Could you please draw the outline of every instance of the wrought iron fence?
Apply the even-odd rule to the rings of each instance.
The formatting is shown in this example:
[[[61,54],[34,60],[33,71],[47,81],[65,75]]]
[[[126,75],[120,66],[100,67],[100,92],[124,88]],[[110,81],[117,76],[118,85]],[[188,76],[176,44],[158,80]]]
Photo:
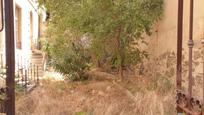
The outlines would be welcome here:
[[[24,60],[22,56],[17,56],[15,68],[16,68],[15,75],[15,83],[16,87],[20,87],[26,92],[33,91],[31,90],[39,84],[39,67],[29,61],[25,59]],[[4,86],[2,87],[0,87],[0,113],[5,113],[5,104],[7,100],[6,97],[6,86],[5,82],[6,78],[6,71],[4,62],[3,57],[5,55],[1,54],[0,55],[0,75],[1,79],[0,80],[3,80]]]
[[[6,88],[0,88],[0,113],[5,113],[5,104],[7,100],[5,93],[6,95]]]
[[[0,91],[0,113],[5,113],[5,109],[6,97],[6,93],[5,80],[4,81],[5,76],[4,65],[3,58],[3,54],[0,54],[0,81],[1,79],[0,84],[1,82]]]
[[[30,90],[35,86],[38,84],[39,84],[39,67],[32,63],[29,62],[31,61],[28,61],[21,56],[17,56],[18,59],[16,60],[18,60],[16,66],[16,77],[15,79],[16,85],[19,85],[23,87],[27,90],[29,91]]]

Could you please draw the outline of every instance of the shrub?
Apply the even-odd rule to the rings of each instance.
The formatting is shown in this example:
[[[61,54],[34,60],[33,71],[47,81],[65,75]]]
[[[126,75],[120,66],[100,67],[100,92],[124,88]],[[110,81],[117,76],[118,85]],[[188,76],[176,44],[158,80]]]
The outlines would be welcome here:
[[[52,58],[51,62],[55,69],[57,71],[61,73],[67,78],[72,81],[81,80],[83,80],[87,78],[86,71],[89,70],[90,66],[90,57],[89,53],[88,48],[85,48],[80,39],[76,39],[72,40],[64,38],[59,38],[55,39],[55,42],[51,42],[54,44],[51,44],[51,60]]]

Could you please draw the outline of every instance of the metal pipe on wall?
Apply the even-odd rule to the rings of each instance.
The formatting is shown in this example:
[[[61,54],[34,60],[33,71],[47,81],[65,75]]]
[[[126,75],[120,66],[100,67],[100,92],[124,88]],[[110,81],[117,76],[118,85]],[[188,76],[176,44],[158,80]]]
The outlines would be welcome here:
[[[189,26],[190,24],[189,31],[189,40],[188,44],[189,50],[189,77],[188,92],[188,108],[191,109],[191,105],[190,103],[192,95],[192,87],[193,83],[192,79],[193,80],[192,72],[192,68],[193,58],[192,60],[193,56],[193,48],[194,44],[193,39],[193,19],[194,13],[193,15],[194,7],[194,0],[190,0],[190,17]]]
[[[183,7],[184,1],[182,0],[178,0],[178,14],[177,29],[177,60],[176,75],[176,86],[177,90],[181,90],[182,84],[182,46],[183,42],[182,44],[183,40]],[[182,113],[182,111],[177,105],[177,113]]]
[[[176,82],[177,86],[177,89],[181,89],[182,83],[182,49],[183,33],[183,2],[184,4],[183,0],[178,0],[178,20],[177,29],[178,27],[177,32],[177,76],[176,80],[177,84]]]

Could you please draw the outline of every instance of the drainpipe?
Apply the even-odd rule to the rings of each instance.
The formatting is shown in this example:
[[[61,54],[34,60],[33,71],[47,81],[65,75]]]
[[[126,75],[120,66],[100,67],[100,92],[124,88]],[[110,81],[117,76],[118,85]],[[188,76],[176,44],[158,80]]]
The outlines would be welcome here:
[[[178,27],[177,32],[177,71],[176,75],[177,73],[176,79],[177,89],[181,90],[182,84],[182,49],[183,33],[183,0],[178,0],[178,22],[177,29]]]
[[[190,102],[191,103],[190,101],[192,96],[192,83],[193,85],[192,81],[193,83],[192,79],[193,80],[192,76],[193,78],[192,73],[192,66],[193,58],[192,60],[193,52],[193,48],[194,44],[193,39],[193,16],[194,4],[194,0],[190,0],[190,21],[189,25],[190,23],[189,32],[189,39],[188,43],[189,51],[189,77],[188,92],[188,97],[189,95],[188,100],[188,107],[191,111],[191,106]]]
[[[3,4],[3,0],[0,0],[1,15],[0,14],[1,18],[1,23],[0,32],[2,32],[4,28],[4,18],[2,17],[4,17]]]
[[[181,90],[182,84],[182,50],[183,34],[183,2],[184,4],[183,0],[178,0],[178,15],[177,30],[177,62],[176,77],[176,84],[177,90]],[[177,109],[177,113],[182,113],[182,111],[178,106]]]

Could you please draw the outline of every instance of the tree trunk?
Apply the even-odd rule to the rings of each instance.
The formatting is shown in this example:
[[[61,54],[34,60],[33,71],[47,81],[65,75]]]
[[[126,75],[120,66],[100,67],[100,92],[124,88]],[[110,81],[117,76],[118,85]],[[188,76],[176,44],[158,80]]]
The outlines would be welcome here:
[[[123,64],[121,63],[119,67],[119,76],[122,80],[123,78]]]
[[[100,59],[97,59],[97,67],[100,68],[101,68],[101,66]]]
[[[93,53],[91,57],[93,62],[94,62],[94,64],[97,68],[101,68],[100,58],[92,52]]]
[[[123,62],[122,50],[120,37],[121,33],[121,27],[119,27],[117,31],[116,39],[117,41],[117,52],[119,56],[120,60],[120,64],[118,68],[119,71],[118,72],[119,77],[122,79],[123,79],[123,64],[124,60]]]

